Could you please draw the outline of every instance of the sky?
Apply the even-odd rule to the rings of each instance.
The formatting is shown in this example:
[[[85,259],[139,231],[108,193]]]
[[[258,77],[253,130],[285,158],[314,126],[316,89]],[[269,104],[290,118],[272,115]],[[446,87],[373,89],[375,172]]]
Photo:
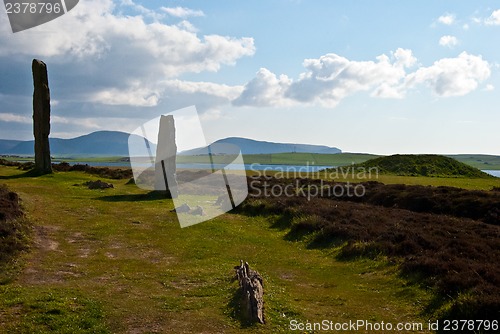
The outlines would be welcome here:
[[[0,10],[0,139],[32,140],[32,84],[31,62],[34,57],[47,63],[51,93],[51,137],[70,138],[100,130],[113,130],[131,132],[143,123],[168,112],[195,105],[200,116],[207,141],[233,136],[270,141],[336,146],[345,152],[363,152],[380,154],[417,153],[455,154],[468,153],[500,155],[500,2],[494,1],[423,0],[419,1],[243,0],[197,1],[81,0],[74,9],[51,22],[13,34],[5,10]]]

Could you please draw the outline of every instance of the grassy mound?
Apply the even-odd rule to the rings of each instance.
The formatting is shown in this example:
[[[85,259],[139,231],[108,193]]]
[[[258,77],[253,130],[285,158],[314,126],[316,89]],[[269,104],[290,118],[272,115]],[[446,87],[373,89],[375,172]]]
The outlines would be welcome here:
[[[378,168],[378,171],[383,174],[392,174],[406,176],[420,176],[443,177],[489,178],[493,177],[475,168],[460,162],[452,158],[439,155],[391,155],[393,156],[381,157],[372,159],[360,164],[354,165],[354,168]]]
[[[7,266],[17,254],[29,247],[29,236],[30,226],[28,222],[25,218],[19,204],[19,198],[17,194],[8,190],[8,188],[4,185],[0,185],[0,283],[7,279],[8,279],[8,273]]]

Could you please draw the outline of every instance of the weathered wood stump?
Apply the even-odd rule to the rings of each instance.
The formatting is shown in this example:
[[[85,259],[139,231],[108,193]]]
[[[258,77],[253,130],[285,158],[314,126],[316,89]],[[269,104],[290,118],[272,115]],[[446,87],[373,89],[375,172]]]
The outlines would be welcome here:
[[[49,141],[50,127],[50,94],[46,64],[42,60],[33,59],[32,68],[34,88],[33,99],[33,115],[34,135],[35,171],[41,174],[52,173]]]
[[[244,262],[240,259],[240,265],[235,267],[236,274],[243,296],[243,300],[245,307],[247,316],[249,320],[263,324],[265,323],[264,314],[263,287],[263,278],[257,271],[250,269],[248,262]]]

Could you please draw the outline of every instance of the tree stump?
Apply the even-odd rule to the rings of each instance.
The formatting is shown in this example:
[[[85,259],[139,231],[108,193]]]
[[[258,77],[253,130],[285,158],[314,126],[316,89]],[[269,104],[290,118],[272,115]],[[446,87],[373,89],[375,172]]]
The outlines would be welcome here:
[[[263,278],[257,271],[250,269],[249,264],[240,259],[240,265],[235,267],[236,277],[239,281],[239,285],[242,291],[246,314],[249,320],[263,324],[265,323],[264,316],[263,286]]]
[[[52,173],[49,141],[50,127],[50,92],[48,82],[47,68],[45,63],[41,60],[33,59],[32,68],[34,88],[33,99],[33,119],[34,133],[35,171],[38,173],[43,174]]]

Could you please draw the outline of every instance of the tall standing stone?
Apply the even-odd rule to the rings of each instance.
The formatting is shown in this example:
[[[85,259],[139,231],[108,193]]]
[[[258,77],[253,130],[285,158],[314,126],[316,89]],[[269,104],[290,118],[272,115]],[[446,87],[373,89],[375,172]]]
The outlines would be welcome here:
[[[155,172],[155,190],[165,191],[169,192],[172,198],[176,198],[178,194],[176,175],[176,160],[177,148],[175,138],[175,125],[173,115],[168,115],[166,116],[162,115],[160,119],[158,138],[156,151]]]
[[[52,172],[49,141],[50,127],[50,92],[48,82],[47,68],[45,63],[40,60],[34,59],[32,63],[32,68],[34,88],[33,99],[33,114],[34,134],[35,142],[34,146],[35,156],[35,170],[39,173],[45,174]]]

